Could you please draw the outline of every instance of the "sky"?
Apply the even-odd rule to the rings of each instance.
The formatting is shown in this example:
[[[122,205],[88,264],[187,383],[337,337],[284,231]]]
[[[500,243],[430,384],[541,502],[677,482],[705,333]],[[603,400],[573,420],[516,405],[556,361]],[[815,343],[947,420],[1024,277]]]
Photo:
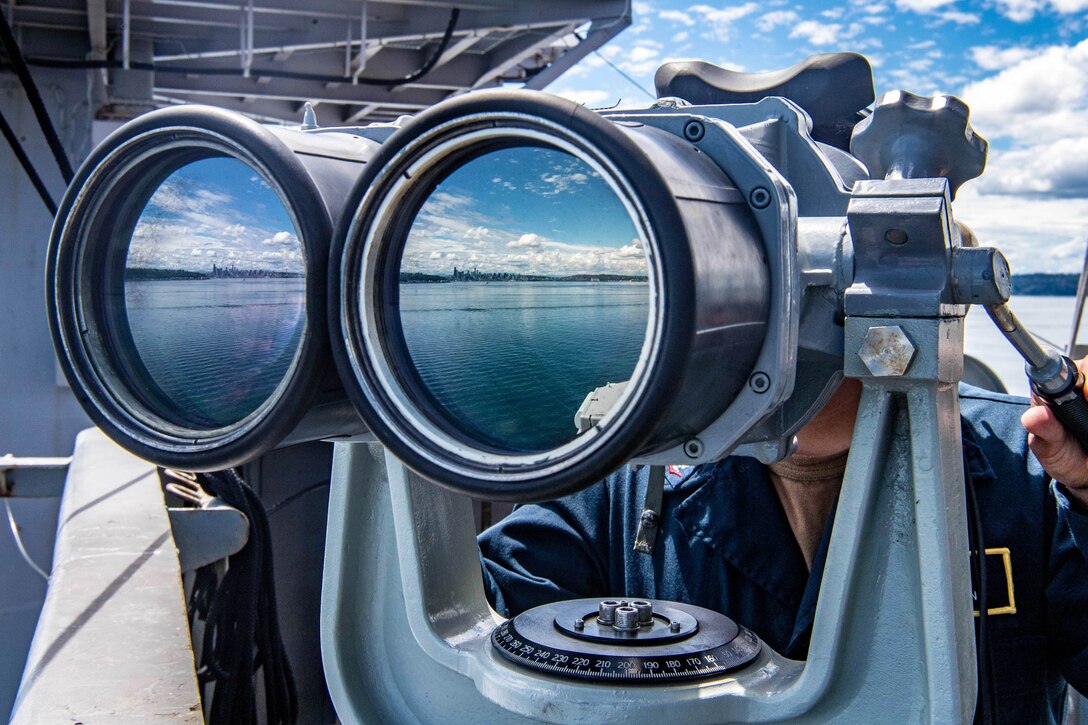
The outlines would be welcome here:
[[[653,0],[635,1],[632,25],[550,85],[547,90],[597,108],[648,104],[655,70],[665,61],[699,59],[736,70],[755,72],[783,69],[815,53],[852,51],[864,54],[873,66],[876,94],[901,89],[924,95],[943,94],[958,96],[970,106],[972,127],[991,143],[986,173],[960,188],[954,207],[955,217],[973,228],[982,244],[1001,248],[1015,272],[1080,272],[1088,238],[1088,0],[846,0],[838,3],[779,0],[708,4]]]
[[[646,275],[646,259],[638,233],[625,207],[600,174],[585,162],[559,150],[522,146],[493,151],[467,162],[439,183],[417,214],[406,242],[401,271],[451,275],[454,268],[553,276],[580,274],[607,274]]]
[[[304,272],[304,257],[294,226],[283,204],[271,187],[248,166],[237,159],[219,157],[200,160],[183,166],[170,175],[151,196],[135,228],[129,249],[127,263],[129,267],[210,272],[214,266],[300,273]]]

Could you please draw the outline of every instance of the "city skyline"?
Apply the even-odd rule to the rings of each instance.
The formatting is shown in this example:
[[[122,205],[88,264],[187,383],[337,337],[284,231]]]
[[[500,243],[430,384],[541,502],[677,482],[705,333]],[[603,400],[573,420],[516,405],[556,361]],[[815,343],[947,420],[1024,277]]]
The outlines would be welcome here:
[[[201,160],[181,167],[168,177],[150,197],[133,232],[128,252],[127,267],[137,269],[183,270],[210,274],[215,266],[298,274],[304,273],[305,265],[302,248],[287,211],[279,197],[255,171],[237,159],[219,157]]]
[[[448,274],[452,267],[473,267],[488,273],[505,272],[529,275],[561,276],[576,274],[646,275],[646,257],[640,236],[620,198],[598,172],[583,161],[555,149],[536,147],[512,147],[480,156],[457,169],[438,185],[418,212],[406,240],[401,269],[409,273]]]

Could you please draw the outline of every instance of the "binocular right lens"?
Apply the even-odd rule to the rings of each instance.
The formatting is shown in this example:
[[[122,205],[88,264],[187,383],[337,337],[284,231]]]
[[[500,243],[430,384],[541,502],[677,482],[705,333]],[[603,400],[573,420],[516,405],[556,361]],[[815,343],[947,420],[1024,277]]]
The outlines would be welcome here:
[[[591,484],[640,452],[675,445],[714,420],[743,392],[765,338],[771,295],[767,253],[780,240],[762,235],[777,232],[790,212],[782,183],[768,179],[767,164],[739,148],[751,188],[738,186],[685,136],[640,123],[616,123],[570,102],[541,93],[479,92],[438,104],[411,121],[386,141],[352,192],[330,256],[332,347],[347,392],[377,438],[405,463],[425,476],[460,492],[512,502],[553,498]],[[747,203],[758,184],[758,208]]]
[[[586,396],[600,386],[630,380],[638,363],[646,335],[650,298],[644,241],[622,200],[594,167],[560,149],[520,145],[493,150],[464,162],[436,185],[416,214],[406,238],[399,273],[400,327],[411,362],[440,414],[463,435],[504,450],[534,453],[562,446],[576,438],[575,414]]]

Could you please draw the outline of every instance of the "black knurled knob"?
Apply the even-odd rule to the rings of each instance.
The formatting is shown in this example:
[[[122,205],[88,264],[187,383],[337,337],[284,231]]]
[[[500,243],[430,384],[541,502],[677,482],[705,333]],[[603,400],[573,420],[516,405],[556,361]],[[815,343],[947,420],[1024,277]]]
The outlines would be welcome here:
[[[872,178],[947,178],[953,199],[957,189],[965,182],[982,174],[985,165],[988,148],[987,141],[975,133],[969,123],[969,109],[963,101],[951,96],[918,96],[905,91],[893,91],[884,94],[878,99],[871,115],[854,128],[850,145],[851,153],[866,165]]]

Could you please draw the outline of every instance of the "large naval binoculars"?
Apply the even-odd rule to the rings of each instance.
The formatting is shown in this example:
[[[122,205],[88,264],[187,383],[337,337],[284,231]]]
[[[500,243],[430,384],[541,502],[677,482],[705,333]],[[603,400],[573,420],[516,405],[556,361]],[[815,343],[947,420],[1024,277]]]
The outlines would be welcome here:
[[[49,257],[50,318],[65,372],[91,417],[121,444],[156,463],[195,471],[231,467],[284,443],[370,431],[416,472],[467,493],[505,500],[541,500],[577,490],[631,460],[698,463],[744,448],[765,458],[781,457],[797,427],[833,388],[843,367],[843,318],[877,311],[946,314],[966,284],[952,272],[960,237],[946,206],[957,185],[982,171],[986,144],[971,133],[962,103],[900,95],[883,99],[870,119],[862,114],[873,98],[869,65],[859,55],[816,56],[782,73],[751,77],[695,63],[669,64],[658,77],[663,98],[648,109],[598,112],[542,93],[485,92],[446,101],[410,120],[346,129],[264,127],[226,111],[186,106],[146,114],[109,137],[84,163],[58,214]],[[906,169],[929,182],[895,180]]]
[[[123,446],[157,463],[195,471],[232,466],[292,441],[339,439],[334,460],[322,616],[326,675],[341,718],[380,721],[436,720],[598,722],[622,710],[640,721],[776,720],[795,717],[861,719],[927,712],[935,720],[961,720],[974,706],[974,661],[955,384],[962,372],[962,323],[967,303],[998,304],[1009,297],[1009,271],[998,251],[976,247],[950,210],[956,188],[982,172],[987,150],[958,99],[891,92],[875,103],[869,66],[861,56],[834,53],[774,74],[740,75],[699,63],[668,63],[657,75],[660,99],[647,109],[599,111],[538,92],[485,91],[442,102],[414,118],[359,128],[267,128],[227,112],[197,107],[155,111],[121,128],[90,156],[64,200],[51,243],[49,300],[54,337],[69,381],[94,420]],[[650,606],[662,637],[620,657],[623,676],[593,678],[571,662],[613,656],[615,622],[600,624],[603,602],[571,604],[570,633],[539,625],[570,651],[560,668],[550,647],[502,628],[482,595],[468,496],[515,502],[547,500],[584,488],[623,464],[697,464],[735,453],[772,461],[787,455],[794,437],[847,375],[866,383],[806,664],[783,659],[742,628],[679,604],[614,600],[629,620]],[[667,668],[694,656],[694,636],[705,652],[731,653],[723,667]],[[673,682],[676,689],[638,688],[642,681]],[[594,640],[573,620],[602,630]]]

